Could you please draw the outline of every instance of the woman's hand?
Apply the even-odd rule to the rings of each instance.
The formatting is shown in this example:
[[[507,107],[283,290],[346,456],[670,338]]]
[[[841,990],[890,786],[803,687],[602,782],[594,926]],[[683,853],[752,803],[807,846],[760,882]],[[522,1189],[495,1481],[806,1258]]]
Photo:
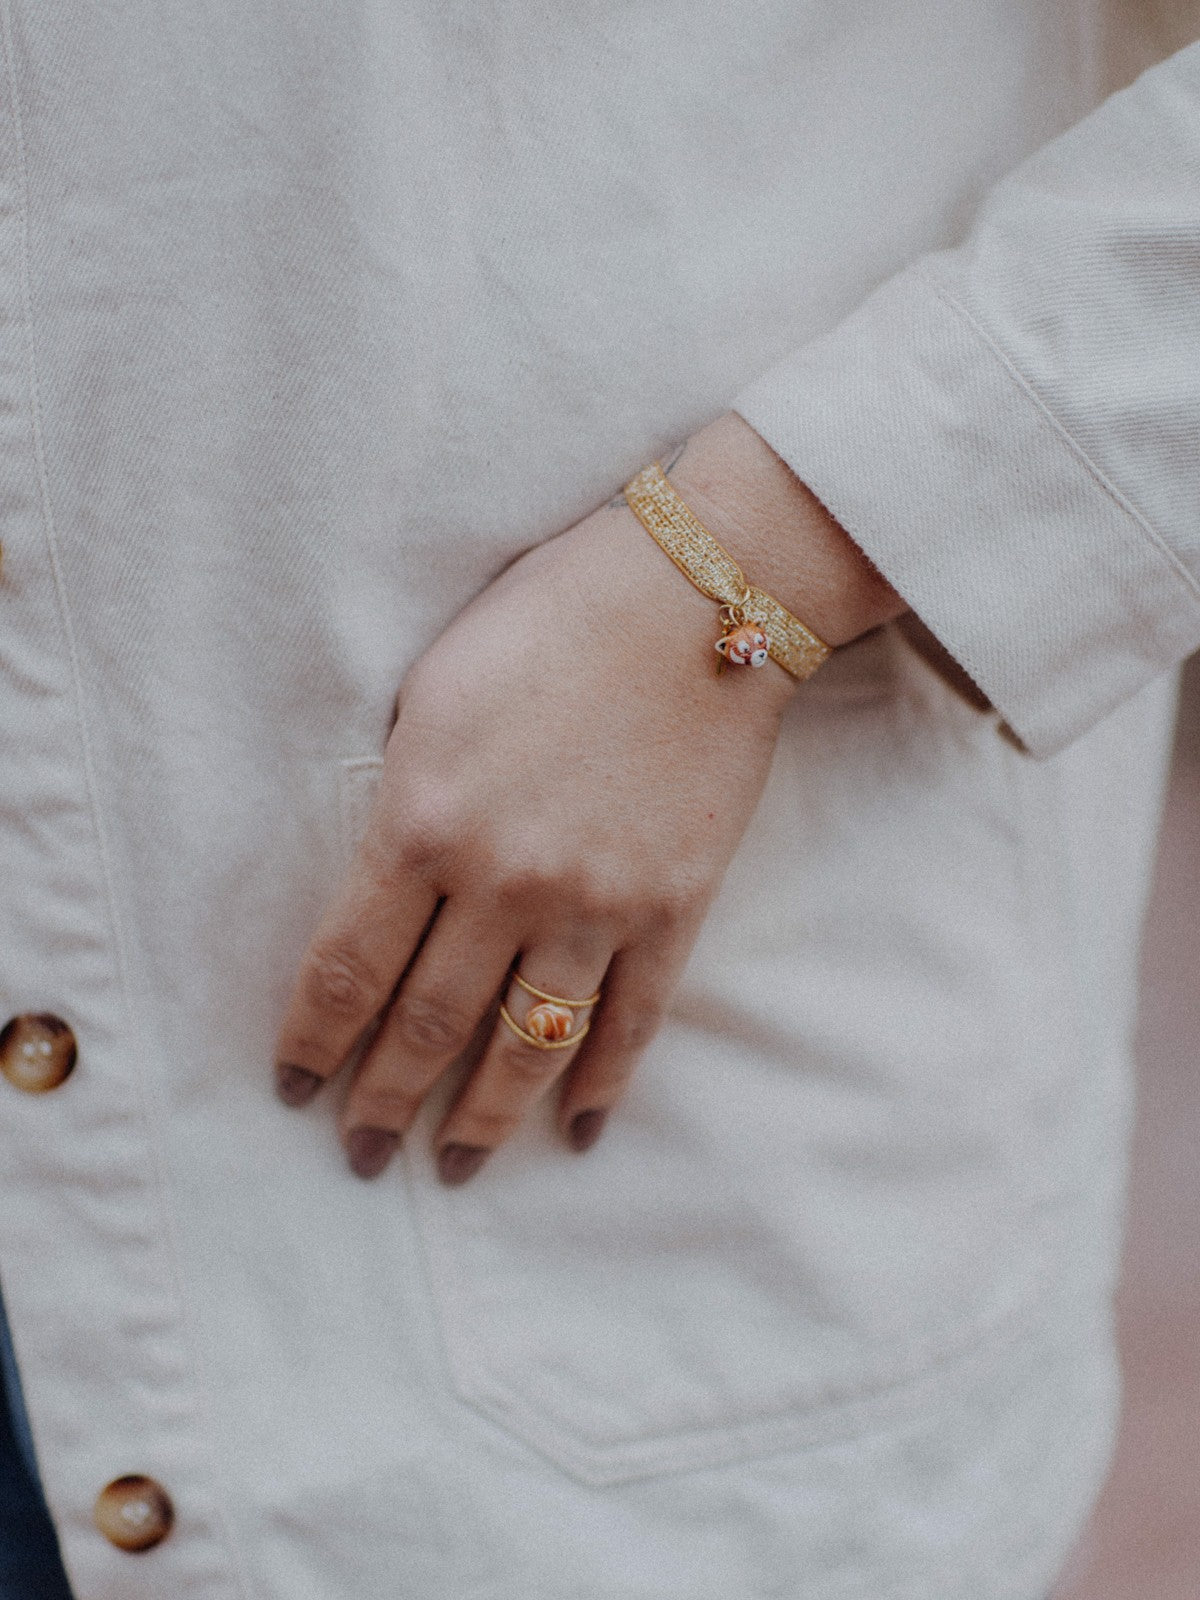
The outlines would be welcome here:
[[[531,1105],[561,1080],[558,1123],[575,1150],[592,1145],[664,1014],[683,965],[765,783],[782,710],[797,685],[777,664],[716,674],[717,609],[672,564],[620,500],[520,558],[471,603],[415,664],[403,681],[376,802],[351,870],[306,953],[281,1033],[276,1082],[285,1101],[301,1105],[346,1062],[365,1030],[379,1024],[346,1099],[340,1127],[351,1166],[363,1178],[381,1172],[431,1089],[501,997],[519,1026],[539,1001],[510,980],[514,967],[534,987],[576,1001],[603,990],[593,1011],[577,1010],[572,1036],[590,1016],[591,1030],[578,1046],[539,1050],[496,1017],[490,1039],[436,1135],[439,1173],[450,1183],[466,1180],[519,1123]],[[678,490],[747,572],[832,644],[840,643],[904,608],[841,530],[747,425],[731,415],[695,436],[671,472]]]

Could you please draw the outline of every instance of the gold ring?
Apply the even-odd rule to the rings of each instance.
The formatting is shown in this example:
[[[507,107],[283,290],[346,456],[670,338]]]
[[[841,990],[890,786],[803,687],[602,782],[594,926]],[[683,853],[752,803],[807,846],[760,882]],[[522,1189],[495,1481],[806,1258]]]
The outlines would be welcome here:
[[[584,1023],[578,1032],[568,1032],[565,1036],[555,1039],[537,1037],[520,1026],[509,1013],[505,1005],[501,1003],[499,1013],[504,1022],[522,1041],[536,1048],[544,1050],[554,1050],[572,1047],[579,1043],[586,1035],[590,1028],[590,1021]]]
[[[522,977],[518,972],[514,971],[511,975],[514,981],[524,990],[539,1000],[573,1009],[583,1008],[596,1004],[601,996],[601,991],[597,991],[586,999],[566,999],[545,992],[535,987]]]
[[[600,990],[585,999],[567,999],[542,990],[531,984],[514,970],[511,975],[514,982],[537,1001],[527,1013],[524,1027],[517,1023],[503,1003],[500,1007],[500,1015],[505,1023],[522,1041],[540,1049],[549,1050],[573,1047],[584,1038],[590,1027],[590,1017],[577,1031],[575,1011],[593,1006],[600,998]]]

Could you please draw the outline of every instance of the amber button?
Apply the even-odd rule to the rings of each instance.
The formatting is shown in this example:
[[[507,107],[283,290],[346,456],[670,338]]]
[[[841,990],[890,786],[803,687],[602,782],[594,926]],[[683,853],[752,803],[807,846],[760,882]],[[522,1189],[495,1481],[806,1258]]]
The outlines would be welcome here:
[[[170,1498],[160,1484],[153,1479],[142,1475],[127,1475],[110,1482],[99,1494],[94,1507],[95,1526],[117,1548],[130,1553],[144,1552],[159,1544],[170,1532],[174,1519],[174,1511]]]
[[[14,1086],[28,1093],[41,1093],[58,1088],[75,1068],[77,1053],[76,1040],[71,1028],[58,1017],[47,1014],[25,1014],[12,1018],[0,1032],[0,1071]]]

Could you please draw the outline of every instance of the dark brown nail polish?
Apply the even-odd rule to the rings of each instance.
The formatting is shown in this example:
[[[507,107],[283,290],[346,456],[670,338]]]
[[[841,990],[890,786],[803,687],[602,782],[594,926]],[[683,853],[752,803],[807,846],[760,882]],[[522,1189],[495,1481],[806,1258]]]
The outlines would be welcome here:
[[[295,1064],[281,1062],[276,1069],[276,1088],[279,1098],[290,1107],[303,1107],[313,1098],[321,1086],[322,1080],[319,1076]]]
[[[365,1126],[352,1130],[346,1137],[346,1149],[351,1168],[358,1177],[368,1179],[376,1177],[384,1170],[400,1143],[399,1134],[375,1127]]]
[[[488,1149],[460,1144],[450,1144],[443,1148],[437,1158],[437,1166],[440,1179],[443,1183],[454,1186],[463,1184],[478,1172],[490,1153]]]
[[[569,1127],[569,1143],[578,1152],[585,1151],[595,1144],[603,1130],[608,1114],[606,1110],[594,1109],[578,1113],[571,1121]]]

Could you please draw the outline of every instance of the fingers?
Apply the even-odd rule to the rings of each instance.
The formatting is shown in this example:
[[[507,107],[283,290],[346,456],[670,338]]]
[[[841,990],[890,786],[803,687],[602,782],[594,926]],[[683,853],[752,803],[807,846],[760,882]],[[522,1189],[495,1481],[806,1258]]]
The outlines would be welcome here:
[[[603,1006],[598,1008],[590,1033],[563,1082],[558,1111],[558,1123],[564,1139],[579,1153],[589,1149],[601,1135],[610,1112],[624,1094],[638,1060],[659,1029],[690,949],[690,940],[685,944],[665,943],[635,946],[618,952],[609,967],[605,983]]]
[[[367,1179],[382,1173],[436,1081],[476,1038],[514,964],[512,922],[497,918],[493,899],[482,906],[453,893],[443,897],[407,864],[379,869],[382,852],[365,847],[305,955],[280,1034],[277,1079],[280,1095],[293,1106],[303,1104],[345,1061],[370,1026],[379,1024],[355,1075],[340,1119],[342,1139],[352,1171]],[[694,936],[696,917],[659,916],[655,938],[643,927],[638,943],[612,954],[614,919],[604,918],[604,929],[528,941],[485,1052],[435,1137],[437,1164],[442,1181],[455,1185],[471,1177],[553,1085],[562,1082],[558,1121],[565,1140],[578,1152],[593,1146],[664,1013]],[[603,1004],[593,1001],[603,983]]]
[[[596,941],[571,949],[557,943],[535,946],[521,956],[517,971],[539,994],[532,994],[517,981],[510,983],[504,1004],[512,1022],[498,1019],[488,1049],[448,1114],[435,1140],[439,1175],[445,1183],[459,1184],[471,1177],[567,1069],[589,1028],[593,1007],[585,1003],[601,986],[608,960],[608,948]]]
[[[368,847],[359,853],[338,898],[324,917],[306,952],[289,1001],[277,1044],[276,1082],[280,1097],[293,1106],[310,1100],[324,1080],[337,1072],[362,1034],[381,1011],[436,909],[438,897],[434,888],[403,866],[380,862]]]
[[[359,1177],[372,1178],[384,1169],[417,1114],[424,1097],[449,1064],[464,1051],[500,989],[513,960],[512,940],[502,940],[481,911],[447,900],[359,1068],[342,1113],[341,1132],[350,1165]]]

